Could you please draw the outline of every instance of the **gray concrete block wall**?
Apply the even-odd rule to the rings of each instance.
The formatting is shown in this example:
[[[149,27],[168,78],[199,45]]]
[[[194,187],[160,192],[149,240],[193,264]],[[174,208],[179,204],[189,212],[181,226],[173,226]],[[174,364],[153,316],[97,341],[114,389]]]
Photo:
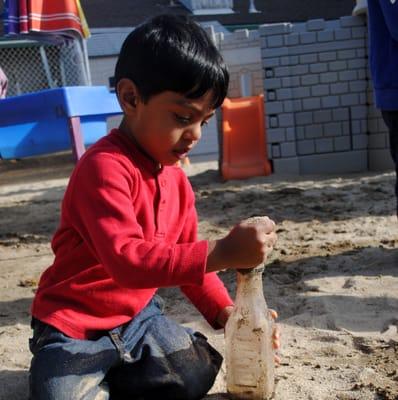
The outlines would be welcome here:
[[[226,35],[222,33],[215,33],[214,40],[224,59],[228,67],[230,74],[230,83],[228,96],[233,98],[242,96],[241,87],[241,75],[249,75],[251,83],[251,94],[254,95],[262,94],[264,92],[263,81],[264,77],[262,67],[260,43],[260,36],[258,30],[239,29],[230,34]]]
[[[293,25],[288,23],[261,26],[259,30],[262,49],[263,68],[265,73],[264,86],[266,105],[267,138],[275,172],[284,172],[285,163],[278,162],[278,159],[292,158],[297,168],[296,173],[311,172],[339,172],[342,167],[335,162],[337,154],[340,163],[345,158],[347,170],[367,169],[367,157],[366,152],[368,145],[367,112],[367,30],[366,21],[360,17],[343,17],[338,20],[330,21],[319,19]],[[281,150],[275,152],[275,147]]]
[[[273,160],[275,173],[292,172],[296,167],[295,173],[342,172],[389,168],[393,163],[378,160],[382,151],[388,151],[388,142],[387,133],[379,112],[373,106],[371,90],[369,84],[367,33],[366,18],[350,16],[331,21],[319,19],[296,24],[285,23],[260,26],[259,30],[264,77],[268,153]]]
[[[245,74],[249,74],[251,78],[251,89],[252,95],[257,95],[262,94],[264,90],[263,85],[263,73],[261,67],[261,62],[256,63],[237,65],[232,65],[229,67],[230,79],[230,83],[228,93],[228,97],[234,98],[242,96],[241,90],[241,86],[240,79],[241,75]]]

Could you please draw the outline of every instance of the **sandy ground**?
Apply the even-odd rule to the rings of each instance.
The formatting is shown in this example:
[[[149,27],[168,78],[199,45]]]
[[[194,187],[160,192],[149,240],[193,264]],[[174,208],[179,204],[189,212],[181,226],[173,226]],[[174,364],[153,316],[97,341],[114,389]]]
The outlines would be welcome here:
[[[216,163],[192,164],[186,168],[197,195],[201,237],[216,238],[224,234],[239,220],[255,215],[268,215],[277,221],[279,240],[265,271],[264,292],[269,306],[278,310],[281,329],[283,334],[282,363],[277,370],[276,400],[323,399],[349,400],[398,399],[398,222],[394,215],[393,173],[368,173],[342,176],[262,177],[241,181],[220,182]],[[0,163],[0,399],[15,400],[27,399],[28,368],[30,359],[27,343],[30,335],[29,308],[40,273],[52,262],[49,240],[58,223],[60,202],[71,170],[70,154],[62,156]],[[203,331],[218,349],[223,352],[223,332],[211,330],[177,289],[164,289],[159,292],[166,300],[168,313],[177,320]],[[225,399],[225,371],[224,366],[207,399]],[[223,272],[219,274],[234,296],[235,277],[233,272]]]

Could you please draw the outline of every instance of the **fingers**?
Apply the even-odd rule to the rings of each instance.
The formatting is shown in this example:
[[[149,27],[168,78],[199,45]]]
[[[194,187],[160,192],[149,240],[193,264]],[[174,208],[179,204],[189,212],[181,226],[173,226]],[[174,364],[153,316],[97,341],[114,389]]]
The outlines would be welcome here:
[[[262,246],[262,250],[264,258],[263,261],[265,262],[268,258],[272,252],[275,244],[277,240],[277,235],[274,231],[269,233],[263,233],[259,234],[259,241]]]
[[[240,268],[238,269],[252,268],[265,262],[269,256],[277,239],[275,231],[275,223],[267,217],[254,217],[245,220],[236,225],[225,238],[217,241],[217,245],[215,248],[221,256],[218,257],[230,268]]]
[[[262,216],[260,217],[252,217],[247,219],[242,222],[245,225],[254,225],[262,232],[266,234],[273,232],[275,229],[275,222],[268,217],[266,216]]]
[[[278,314],[276,310],[272,309],[268,309],[271,316],[273,320],[276,320],[278,318]]]
[[[272,248],[275,245],[278,239],[278,235],[274,232],[271,232],[269,235],[269,237],[271,242]]]
[[[275,324],[272,339],[273,348],[275,352],[274,355],[274,360],[276,365],[278,365],[281,363],[281,359],[279,355],[278,351],[281,347],[280,337],[281,335],[278,324]]]
[[[263,233],[259,234],[260,241],[264,244],[268,246],[273,247],[275,244],[277,240],[277,234],[274,232],[270,232],[272,233]]]
[[[276,350],[280,349],[281,345],[280,339],[281,335],[281,331],[279,326],[278,324],[274,324],[273,329],[272,340],[273,344],[273,348]],[[275,309],[270,309],[268,310],[271,317],[274,321],[277,319],[278,315]]]
[[[263,245],[263,250],[266,256],[268,257],[273,250],[275,244],[277,240],[277,235],[273,232],[269,234],[263,234],[263,236],[260,240]]]
[[[265,233],[270,233],[275,231],[276,224],[275,223],[275,222],[268,217],[263,217],[259,225],[259,228]]]
[[[273,348],[276,350],[277,350],[281,347],[280,338],[280,333],[279,328],[278,330],[274,330],[272,340],[273,344]]]

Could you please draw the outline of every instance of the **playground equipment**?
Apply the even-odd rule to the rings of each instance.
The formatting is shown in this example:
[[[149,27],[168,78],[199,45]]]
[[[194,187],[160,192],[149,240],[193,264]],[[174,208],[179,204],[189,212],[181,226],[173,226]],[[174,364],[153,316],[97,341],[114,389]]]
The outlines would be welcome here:
[[[222,124],[220,162],[221,174],[224,180],[235,179],[243,179],[255,176],[267,175],[271,174],[271,165],[267,156],[266,137],[266,133],[264,121],[264,99],[263,95],[230,99],[226,98],[222,106]]]
[[[90,145],[107,133],[106,118],[112,115],[121,114],[121,110],[115,94],[110,92],[105,86],[65,87],[40,91],[33,93],[8,98],[0,100],[0,158],[6,159],[19,158],[56,152],[72,148],[75,158],[79,159],[85,150],[85,145]]]

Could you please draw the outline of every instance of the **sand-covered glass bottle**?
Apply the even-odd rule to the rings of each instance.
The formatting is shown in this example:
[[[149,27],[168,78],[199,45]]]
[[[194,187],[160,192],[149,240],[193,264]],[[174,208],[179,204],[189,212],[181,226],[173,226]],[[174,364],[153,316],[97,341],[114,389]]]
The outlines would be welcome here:
[[[231,399],[252,400],[266,400],[272,397],[274,390],[274,353],[272,340],[273,322],[264,297],[262,280],[263,266],[250,269],[237,271],[237,287],[235,305],[225,327],[226,348],[225,352],[227,379],[227,390]]]

